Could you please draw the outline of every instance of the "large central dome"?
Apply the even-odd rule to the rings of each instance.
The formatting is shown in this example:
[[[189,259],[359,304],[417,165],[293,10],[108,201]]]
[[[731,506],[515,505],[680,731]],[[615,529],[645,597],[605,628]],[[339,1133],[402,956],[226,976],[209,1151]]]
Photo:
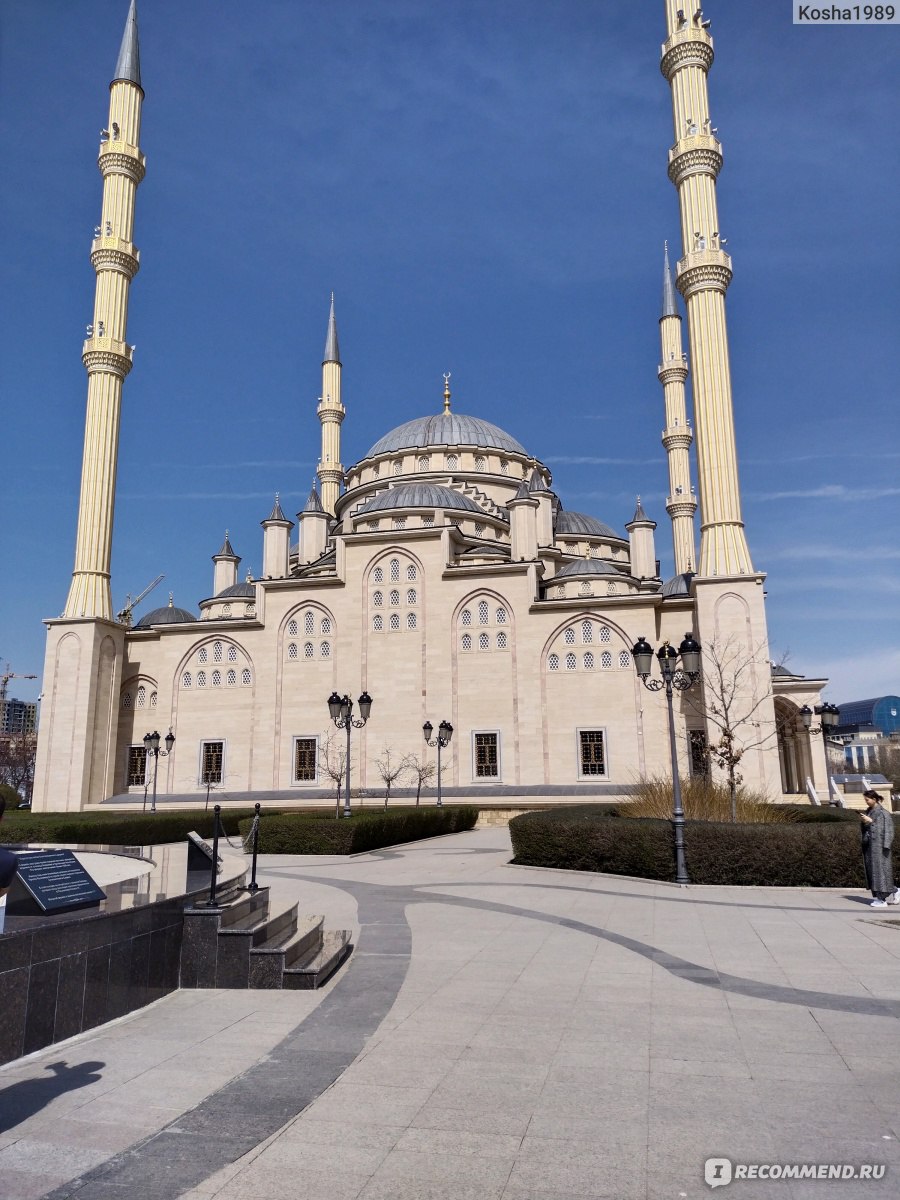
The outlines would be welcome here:
[[[473,446],[525,455],[526,451],[519,442],[497,426],[481,419],[454,412],[445,412],[409,421],[393,429],[372,446],[365,457],[371,457],[402,450],[433,446]]]

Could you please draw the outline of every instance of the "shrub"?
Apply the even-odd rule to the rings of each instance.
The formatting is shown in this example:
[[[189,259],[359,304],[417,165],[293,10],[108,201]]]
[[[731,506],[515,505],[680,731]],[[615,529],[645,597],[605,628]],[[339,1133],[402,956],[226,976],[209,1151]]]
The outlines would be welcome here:
[[[43,843],[71,843],[97,845],[152,845],[183,840],[189,831],[195,831],[205,838],[212,838],[214,813],[211,809],[149,814],[80,812],[64,813],[7,812],[0,827],[0,839],[6,844]],[[239,822],[253,811],[246,809],[230,809],[221,812],[222,825],[227,835],[234,836],[238,833]]]
[[[5,801],[7,809],[10,811],[16,810],[18,805],[22,802],[22,797],[16,789],[9,785],[4,783],[0,783],[0,797]]]
[[[700,884],[846,887],[866,887],[856,814],[852,822],[845,818],[770,824],[739,824],[690,821],[685,826],[686,861],[691,881]],[[626,819],[570,808],[524,814],[511,820],[510,831],[516,863],[602,872],[663,880],[675,880],[672,823],[655,819]],[[900,836],[894,844],[900,850]]]
[[[698,777],[689,777],[682,782],[682,804],[687,819],[705,821],[731,821],[731,802],[729,788],[724,783],[708,781]],[[638,781],[634,789],[632,803],[622,807],[621,816],[666,819],[671,816],[673,804],[671,776],[656,775]],[[737,821],[741,823],[772,823],[792,820],[793,809],[783,805],[776,806],[766,802],[765,794],[738,787],[736,798]]]
[[[299,812],[261,815],[258,852],[266,854],[323,854],[346,855],[434,836],[472,829],[478,817],[478,809],[471,806],[445,806],[441,807],[396,807],[390,810],[356,809],[350,819]],[[241,837],[247,837],[253,821],[245,818],[240,823]]]

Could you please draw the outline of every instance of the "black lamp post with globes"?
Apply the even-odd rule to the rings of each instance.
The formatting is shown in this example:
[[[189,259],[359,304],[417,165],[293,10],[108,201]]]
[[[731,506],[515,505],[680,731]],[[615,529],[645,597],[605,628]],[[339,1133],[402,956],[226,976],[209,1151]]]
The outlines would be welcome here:
[[[438,736],[432,740],[433,726],[427,719],[423,726],[423,732],[426,745],[437,748],[437,797],[436,806],[442,807],[442,789],[441,756],[442,749],[446,748],[450,743],[453,732],[453,727],[447,720],[442,720],[438,728]]]
[[[327,702],[330,716],[336,728],[346,730],[345,791],[343,817],[347,818],[351,817],[350,795],[350,768],[351,732],[353,728],[362,728],[368,721],[373,700],[366,690],[358,697],[359,719],[353,718],[353,700],[346,694],[342,697],[336,692],[332,692]]]
[[[151,813],[156,813],[158,762],[160,756],[166,757],[171,753],[176,739],[170,727],[164,740],[166,749],[160,750],[161,737],[158,731],[145,734],[143,740],[146,756],[152,755],[154,759],[153,782],[153,787],[151,807]],[[145,792],[145,805],[146,803],[146,790]]]

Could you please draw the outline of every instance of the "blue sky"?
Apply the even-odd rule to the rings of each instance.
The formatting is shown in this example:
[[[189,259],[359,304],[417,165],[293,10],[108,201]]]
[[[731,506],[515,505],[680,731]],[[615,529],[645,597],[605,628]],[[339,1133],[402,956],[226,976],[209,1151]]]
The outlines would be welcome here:
[[[393,425],[439,409],[443,370],[451,371],[455,408],[501,424],[551,467],[562,502],[623,528],[638,492],[657,523],[657,552],[671,572],[657,328],[663,239],[679,249],[677,196],[665,173],[672,128],[669,90],[657,67],[664,26],[662,1],[612,5],[601,0],[444,0],[329,0],[139,0],[147,176],[138,193],[135,241],[143,253],[128,316],[136,366],[125,384],[113,561],[114,606],[162,572],[167,578],[139,611],[167,599],[191,609],[212,590],[212,556],[228,526],[243,569],[260,570],[261,528],[277,489],[291,514],[308,492],[318,454],[317,398],[329,292],[335,291],[344,369],[343,458],[350,464]],[[755,565],[766,571],[771,651],[801,674],[830,676],[833,701],[899,691],[900,469],[897,405],[900,28],[793,27],[789,0],[708,4],[717,55],[710,79],[711,109],[727,156],[719,187],[721,227],[735,262],[728,307],[744,516]],[[4,463],[1,487],[6,584],[0,604],[0,662],[41,674],[45,618],[62,610],[72,569],[86,386],[79,353],[94,294],[88,251],[102,196],[96,156],[127,0],[3,0],[0,63],[4,309],[0,346]],[[32,699],[41,681],[11,684],[10,694]]]

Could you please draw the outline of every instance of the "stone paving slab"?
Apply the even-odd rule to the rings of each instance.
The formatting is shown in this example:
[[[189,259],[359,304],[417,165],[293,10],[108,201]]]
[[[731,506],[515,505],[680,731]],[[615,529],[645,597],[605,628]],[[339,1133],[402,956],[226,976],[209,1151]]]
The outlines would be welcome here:
[[[878,1200],[900,1194],[900,928],[870,916],[853,891],[693,888],[509,866],[508,831],[491,828],[352,858],[266,858],[260,880],[307,911],[325,912],[327,926],[353,928],[357,946],[349,962],[321,993],[176,993],[149,1009],[0,1070],[0,1174],[18,1200],[48,1196],[86,1200],[306,1200],[467,1200],[649,1200],[706,1196],[703,1160],[715,1154],[746,1162],[873,1162],[887,1166],[881,1182],[734,1181],[724,1197]]]

